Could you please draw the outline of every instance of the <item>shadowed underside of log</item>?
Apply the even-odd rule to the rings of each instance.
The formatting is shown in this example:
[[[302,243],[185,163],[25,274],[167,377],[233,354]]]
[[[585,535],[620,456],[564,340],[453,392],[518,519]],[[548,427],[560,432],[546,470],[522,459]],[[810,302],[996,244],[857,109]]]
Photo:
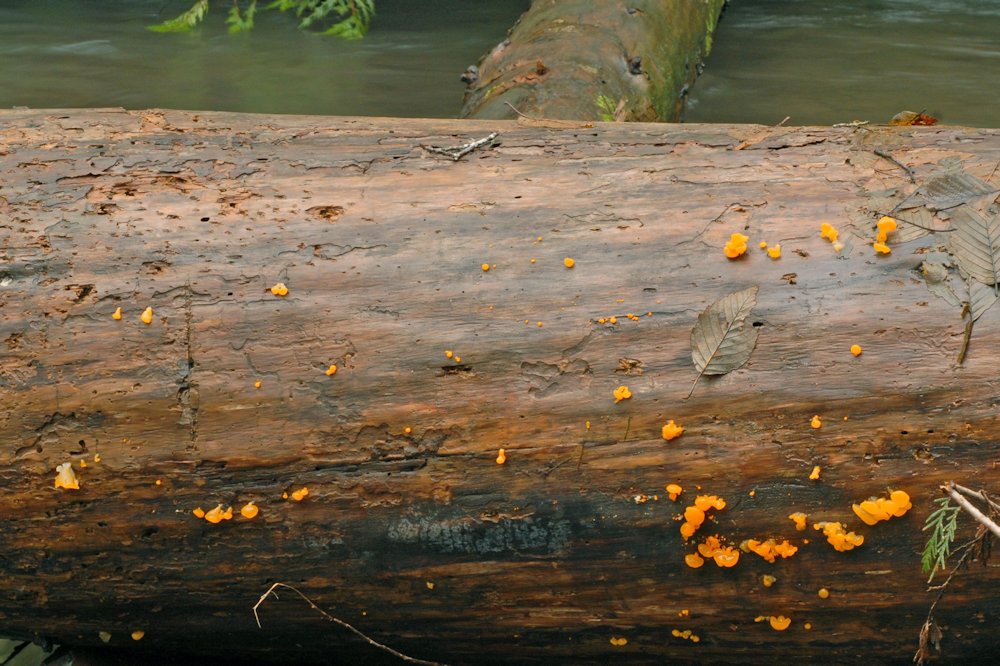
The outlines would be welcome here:
[[[942,158],[959,157],[971,173],[987,179],[1000,159],[1000,132],[951,128],[783,128],[598,124],[549,130],[506,122],[337,118],[103,110],[0,112],[0,482],[0,626],[16,634],[42,629],[59,642],[97,645],[104,630],[115,646],[303,662],[384,655],[321,617],[290,593],[263,604],[259,630],[249,609],[272,581],[293,583],[331,613],[408,655],[453,662],[766,661],[779,657],[908,662],[931,598],[920,570],[921,527],[940,483],[953,478],[973,487],[994,485],[998,450],[997,307],[978,320],[965,366],[954,364],[964,330],[958,309],[931,295],[915,268],[940,236],[894,244],[891,256],[875,256],[863,214],[873,190],[912,187],[901,169],[872,153],[881,147],[925,177]],[[748,321],[761,335],[747,365],[723,377],[702,379],[692,395],[691,330],[699,312],[721,296],[759,284],[758,303]],[[957,575],[937,612],[949,658],[980,656],[995,645],[997,569],[988,566]],[[772,565],[749,553],[732,569],[686,567],[678,517],[699,489],[729,502],[701,531],[735,545],[748,538],[789,538],[800,551]],[[850,505],[892,487],[909,491],[915,508],[904,517],[867,528],[853,516]],[[866,537],[863,547],[838,554],[814,531],[796,532],[788,513],[844,523]],[[464,143],[497,130],[500,142],[453,161],[420,148]],[[729,262],[721,247],[734,231],[751,237],[748,255]],[[53,490],[54,467],[72,461],[81,489]],[[837,225],[849,245],[839,256],[817,231],[823,220]],[[236,508],[236,518],[213,525],[191,514],[220,504]],[[665,443],[659,429],[670,418],[687,428],[680,438]],[[791,616],[792,627],[778,633],[756,616]],[[756,248],[760,240],[782,244],[778,261]],[[666,499],[667,482],[686,487],[678,503]],[[253,521],[238,516],[248,500],[261,508]],[[310,493],[299,503],[281,496],[304,485]],[[672,629],[693,630],[699,643],[671,636]],[[622,384],[633,396],[616,404],[611,392]],[[278,281],[290,289],[283,298],[268,291]],[[151,326],[138,318],[152,306]]]

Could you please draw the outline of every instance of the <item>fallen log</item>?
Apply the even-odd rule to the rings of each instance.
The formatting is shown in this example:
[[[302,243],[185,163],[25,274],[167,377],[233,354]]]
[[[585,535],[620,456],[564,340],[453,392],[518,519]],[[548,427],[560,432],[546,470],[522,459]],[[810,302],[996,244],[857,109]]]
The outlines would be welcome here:
[[[585,0],[535,0],[504,40],[462,77],[469,84],[460,117],[514,119],[518,112],[532,118],[587,120],[672,121],[680,117],[688,87],[693,83],[711,47],[712,34],[726,0],[689,1],[683,0],[592,3]]]
[[[873,252],[874,223],[892,196],[932,200],[941,161],[957,157],[966,173],[988,183],[1000,158],[1000,131],[953,128],[825,128],[612,124],[547,129],[506,122],[267,116],[166,111],[18,111],[0,111],[0,386],[0,479],[0,626],[13,636],[42,632],[63,645],[120,647],[150,655],[188,651],[205,657],[312,662],[388,656],[286,591],[250,611],[273,582],[292,584],[320,608],[376,641],[411,657],[444,662],[766,662],[791,655],[826,661],[909,661],[931,599],[920,565],[923,521],[942,482],[993,488],[997,456],[996,371],[1000,307],[979,312],[964,365],[955,363],[966,333],[961,309],[932,294],[918,266],[948,235],[893,232],[888,255]],[[977,658],[993,651],[997,568],[990,566],[956,574],[936,614],[948,658]],[[756,286],[756,302],[744,324],[759,334],[744,366],[696,381],[690,337],[701,312],[723,297]],[[850,506],[889,488],[907,491],[914,507],[907,515],[868,527]],[[689,568],[684,561],[709,534],[741,553],[737,566]],[[681,516],[700,492],[726,500],[690,541],[679,534]],[[865,543],[838,553],[812,524],[841,521]],[[787,538],[800,552],[771,564],[739,544]],[[470,145],[496,131],[499,135],[456,160],[422,148]],[[52,488],[58,466],[69,462],[80,489]],[[738,232],[750,237],[744,256],[727,260],[722,248]],[[192,512],[219,506],[236,514],[213,525]],[[840,228],[841,252],[819,234],[822,221]],[[671,419],[685,431],[667,442],[660,430]],[[759,240],[782,246],[777,260],[756,247]],[[755,619],[792,618],[783,632]],[[673,482],[685,488],[675,503],[664,489]],[[808,513],[804,533],[787,516]],[[251,501],[260,515],[240,515]]]

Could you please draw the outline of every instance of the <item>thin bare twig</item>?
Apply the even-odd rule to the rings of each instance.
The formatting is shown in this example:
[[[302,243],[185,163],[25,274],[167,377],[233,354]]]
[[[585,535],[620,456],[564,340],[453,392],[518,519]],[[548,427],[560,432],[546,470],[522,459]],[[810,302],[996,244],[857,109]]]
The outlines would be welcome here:
[[[316,605],[309,597],[293,586],[281,582],[272,584],[253,607],[253,612],[259,628],[261,627],[258,613],[258,609],[265,600],[272,594],[277,598],[275,591],[279,587],[288,589],[294,592],[300,597],[313,609],[326,619],[346,629],[362,639],[372,646],[389,653],[403,661],[410,663],[428,666],[445,666],[439,662],[424,660],[408,656],[369,637],[348,623],[331,615]]]
[[[874,154],[893,163],[904,171],[907,175],[911,183],[916,183],[915,173],[912,169],[899,161],[889,153],[881,149],[874,149]]]
[[[996,537],[1000,538],[1000,526],[987,516],[964,497],[956,491],[953,482],[949,482],[947,486],[941,486],[942,490],[952,499],[974,518],[992,532]]]
[[[465,144],[443,148],[435,146],[421,144],[421,147],[429,152],[450,157],[453,161],[457,161],[467,154],[491,142],[498,136],[499,132],[493,132],[483,138],[471,141]]]
[[[1000,504],[996,503],[988,496],[984,490],[976,491],[953,482],[951,483],[955,490],[967,496],[985,501],[994,511],[1000,511]]]

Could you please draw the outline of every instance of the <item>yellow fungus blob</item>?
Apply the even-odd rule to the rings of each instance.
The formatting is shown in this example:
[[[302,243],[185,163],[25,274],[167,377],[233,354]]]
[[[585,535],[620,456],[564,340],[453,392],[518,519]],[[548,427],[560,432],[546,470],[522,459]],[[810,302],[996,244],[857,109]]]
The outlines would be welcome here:
[[[683,522],[680,528],[680,532],[682,536],[685,540],[691,537],[696,531],[699,527],[687,522]]]
[[[809,630],[811,630],[812,626],[812,624],[807,622],[803,625],[804,629]]]
[[[131,637],[134,641],[138,641],[142,639],[144,636],[144,631],[140,630],[136,630],[131,633]]]
[[[74,471],[70,462],[65,462],[56,467],[57,474],[54,483],[54,488],[73,489],[79,489],[79,483]]]
[[[756,494],[756,490],[754,489],[750,491],[749,491],[748,495],[752,498],[755,497]]]
[[[729,568],[734,566],[738,563],[740,556],[739,550],[730,547],[718,549],[713,553],[713,559],[718,566],[724,568]]]
[[[324,373],[328,376],[330,376],[336,374],[337,370],[337,365],[333,364],[331,364]]]
[[[768,574],[762,575],[762,583],[765,587],[769,588],[773,586],[777,579],[773,576]]]
[[[426,586],[428,590],[433,590],[435,586],[435,584],[434,583],[430,581],[426,581]]]
[[[805,531],[806,528],[807,514],[800,512],[796,512],[789,515],[788,518],[794,522],[797,531]]]
[[[600,318],[596,321],[600,324],[604,324],[608,321],[604,318]]]
[[[856,357],[862,355],[862,350],[861,345],[855,344],[850,347],[850,351],[852,355]]]
[[[822,427],[821,419],[818,415],[814,415],[811,420],[810,424],[813,429],[818,429]]]
[[[156,479],[155,481],[155,485],[157,486],[161,486],[162,484],[162,480],[160,479]]]
[[[768,248],[768,245],[766,241],[761,241],[759,244],[760,249],[765,250]]]
[[[623,646],[628,643],[628,639],[624,637],[610,637],[610,645],[618,647]]]
[[[230,520],[232,517],[232,506],[223,511],[221,503],[216,508],[212,509],[204,514],[204,518],[205,520],[214,524],[221,522],[223,520]]]
[[[255,389],[260,389],[262,385],[262,384],[261,380],[256,380],[254,384]]]
[[[122,308],[118,306],[112,315],[113,320],[121,320],[122,318]]]
[[[705,512],[696,506],[689,506],[685,509],[684,516],[686,522],[696,527],[700,527],[703,523],[705,519]]]
[[[838,230],[828,223],[822,223],[820,228],[821,230],[821,238],[827,238],[832,244],[838,241]]]
[[[814,529],[822,532],[826,536],[829,543],[839,552],[843,552],[848,551],[864,543],[864,537],[851,532],[847,532],[842,524],[838,522],[830,522],[824,521],[813,525]]]
[[[912,506],[909,496],[905,491],[897,490],[889,492],[889,498],[875,498],[864,501],[859,504],[853,504],[852,509],[859,518],[868,525],[874,525],[881,521],[888,520],[893,517],[902,517]]]
[[[573,268],[575,264],[575,260],[569,257],[565,257],[563,261],[565,267],[568,268]]]
[[[897,230],[897,223],[894,218],[887,216],[883,216],[878,221],[876,225],[878,230],[879,240],[885,241],[888,233]]]
[[[82,459],[78,462],[80,462],[80,467],[83,469],[87,468],[87,463],[85,459]]]
[[[613,391],[613,395],[615,399],[615,403],[621,402],[622,400],[626,400],[632,398],[632,394],[629,390],[626,385],[622,385]]]
[[[248,519],[252,519],[256,517],[259,513],[259,509],[253,501],[249,502],[241,508],[240,512],[242,516]]]
[[[777,631],[784,631],[791,625],[791,618],[785,617],[780,615],[778,616],[771,616],[769,620],[770,626]]]
[[[592,429],[591,428],[591,423],[589,420],[585,422],[585,428],[588,430]]]
[[[725,508],[726,504],[725,500],[715,495],[700,495],[695,498],[695,502],[694,506],[704,512],[714,508],[714,509],[721,510]]]
[[[148,325],[152,323],[153,319],[153,310],[151,307],[147,307],[143,312],[140,317],[142,322]]]
[[[410,426],[406,426],[405,428],[404,426],[403,432],[408,435],[412,433],[412,429]]]
[[[537,259],[533,258],[529,260],[531,264],[535,264]]]
[[[444,353],[445,357],[450,359],[454,357],[453,351],[449,350],[446,350]]]
[[[752,539],[745,542],[747,550],[751,551],[760,556],[769,562],[774,563],[777,556],[786,559],[793,556],[798,551],[798,547],[785,540],[777,544],[773,538],[763,542]]]
[[[95,453],[93,457],[93,461],[96,463],[98,463],[101,461],[101,457],[99,453]]]
[[[830,595],[829,591],[825,588],[822,588],[818,590],[818,594],[819,598],[823,599],[827,599]]]
[[[482,271],[486,272],[490,270],[490,266],[488,263],[484,263],[481,265]]]
[[[615,325],[613,324],[617,324],[617,317],[615,316],[611,316],[608,320],[610,324]]]
[[[673,440],[683,434],[684,428],[675,424],[674,420],[671,420],[661,428],[661,432],[662,438],[667,441]]]
[[[291,496],[294,501],[301,501],[310,493],[307,487],[304,486],[298,490],[292,492]]]
[[[730,259],[734,259],[742,255],[746,252],[747,248],[746,244],[749,239],[749,237],[737,232],[732,234],[730,239],[723,248],[725,256]]]
[[[821,472],[821,466],[814,466],[809,476],[809,480],[819,480]]]
[[[506,460],[505,448],[500,448],[497,455],[496,459],[496,463],[500,465],[505,464]]]
[[[781,255],[781,248],[780,244],[777,244],[767,249],[768,256],[772,259],[779,259]]]
[[[887,254],[891,253],[891,249],[885,243],[876,241],[873,245],[873,247],[877,253],[882,254]]]
[[[284,283],[280,282],[274,285],[270,288],[271,294],[282,297],[288,295],[289,291],[287,287]]]
[[[681,617],[689,617],[690,613],[689,609],[682,609],[682,610],[678,612],[678,616]]]
[[[200,519],[205,517],[206,514],[204,510],[200,507],[196,507],[192,512],[194,516]]]
[[[671,483],[673,484],[668,484],[665,488],[669,496],[672,501],[676,501],[679,496],[683,491],[683,489],[680,485]]]
[[[542,321],[538,321],[537,323],[537,327],[543,327],[543,323]]]
[[[455,355],[453,359],[455,363],[461,363],[461,357]]]
[[[705,561],[699,554],[695,553],[690,553],[685,556],[685,562],[689,567],[694,568],[699,568],[704,565]]]

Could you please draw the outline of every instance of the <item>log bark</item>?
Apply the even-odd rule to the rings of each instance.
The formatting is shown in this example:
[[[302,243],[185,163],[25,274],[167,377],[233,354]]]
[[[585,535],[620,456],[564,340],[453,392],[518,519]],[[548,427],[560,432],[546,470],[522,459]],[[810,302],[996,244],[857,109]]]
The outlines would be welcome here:
[[[1000,161],[1000,131],[953,128],[805,128],[632,124],[544,128],[511,122],[260,116],[216,112],[0,111],[0,383],[0,517],[0,626],[15,634],[45,633],[61,644],[101,646],[100,631],[111,633],[110,644],[149,655],[188,649],[204,657],[312,662],[385,656],[287,593],[262,605],[258,629],[250,609],[271,582],[292,583],[333,615],[404,654],[453,663],[732,662],[798,656],[820,661],[908,662],[931,598],[920,570],[923,521],[943,481],[994,489],[1000,430],[996,413],[1000,307],[987,311],[976,324],[967,361],[955,365],[965,326],[958,309],[931,295],[916,268],[938,236],[896,244],[888,257],[870,251],[872,191],[913,187],[902,170],[872,152],[880,147],[924,178],[942,158],[955,157],[985,180]],[[747,366],[696,386],[689,339],[698,313],[722,296],[756,284],[761,288],[750,321],[761,333]],[[980,658],[995,648],[997,567],[959,572],[936,612],[948,658]],[[789,538],[801,552],[772,565],[749,553],[732,569],[686,567],[678,517],[699,491],[729,502],[701,531],[735,545],[748,538]],[[891,487],[908,491],[915,506],[906,516],[868,528],[852,516],[851,505]],[[863,533],[864,546],[838,554],[815,531],[797,532],[787,516],[797,510]],[[467,143],[497,130],[499,140],[455,161],[420,148]],[[730,262],[721,247],[734,231],[751,236],[750,252]],[[839,256],[817,231],[825,220],[853,241]],[[55,467],[71,461],[80,490],[54,489]],[[191,513],[219,505],[235,507],[235,518],[212,525]],[[755,617],[791,616],[792,627],[779,633]],[[671,418],[687,430],[668,443],[659,430]],[[772,260],[755,245],[781,242],[781,259]],[[666,499],[667,482],[685,486],[678,503]],[[249,500],[261,508],[252,521],[238,514]],[[300,503],[282,496],[305,485],[310,493]],[[700,643],[671,636],[674,629],[694,631]],[[622,384],[633,396],[616,404],[612,392]],[[268,290],[279,281],[290,289],[283,298]]]
[[[530,117],[585,120],[598,120],[612,112],[616,120],[649,121],[678,121],[687,90],[698,74],[703,60],[710,51],[712,34],[726,0],[658,0],[620,1],[595,3],[584,0],[535,0],[504,40],[478,63],[479,78],[468,87],[460,117],[510,119],[517,117],[508,104]],[[601,95],[609,100],[611,108],[602,111],[597,101]]]

